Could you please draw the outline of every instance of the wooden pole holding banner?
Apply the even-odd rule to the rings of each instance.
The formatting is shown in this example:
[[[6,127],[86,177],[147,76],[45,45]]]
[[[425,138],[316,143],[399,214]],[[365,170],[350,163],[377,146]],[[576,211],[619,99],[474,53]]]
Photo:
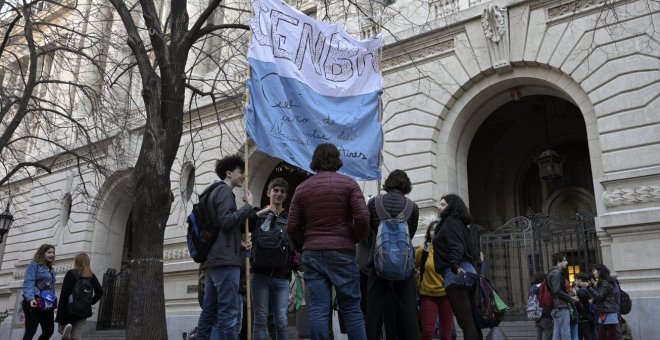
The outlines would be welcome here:
[[[250,272],[250,256],[245,257],[246,264],[245,268],[246,286],[247,322],[247,339],[250,340],[252,339],[252,316],[251,295]],[[249,189],[249,154],[248,150],[249,138],[246,132],[246,140],[244,148],[245,169],[244,174],[245,178],[244,183],[244,191]],[[249,220],[246,219],[245,224],[245,240],[246,244],[250,244],[249,229]],[[248,90],[246,86],[245,92],[246,90],[246,106],[247,104],[247,92]],[[248,67],[248,76],[249,74],[249,65]]]
[[[252,340],[252,316],[251,293],[250,266],[251,250],[246,253],[245,262],[246,274],[245,272],[246,282],[246,291],[247,317],[247,329],[247,339]],[[250,139],[247,133],[247,123],[245,123],[245,135],[246,137],[244,147],[244,158],[245,162],[244,181],[244,190],[249,190],[249,141]],[[245,117],[247,105],[249,105],[249,90],[247,84],[245,85],[244,100],[244,123],[245,121]],[[245,240],[246,244],[250,244],[249,227],[249,219],[246,219],[245,224]],[[251,73],[250,66],[248,62],[246,73],[246,79],[249,80]],[[253,35],[249,35],[248,49],[251,44]],[[250,4],[250,11],[253,16],[254,14]],[[253,196],[253,204],[255,199]],[[246,255],[250,253],[250,257]]]
[[[252,340],[252,315],[251,296],[250,263],[251,249],[250,251],[246,253],[245,261],[246,261],[245,271],[246,283],[247,325],[247,339]],[[244,191],[249,189],[249,137],[247,133],[247,125],[245,131],[244,158],[245,162],[244,181]],[[244,121],[249,98],[249,90],[246,84],[245,88],[244,103]],[[249,219],[246,219],[245,224],[245,240],[246,244],[250,244],[249,227]],[[250,75],[250,67],[248,63],[246,74],[247,73],[246,79],[249,79]],[[252,34],[250,34],[249,44],[251,44]],[[248,253],[250,256],[247,256]]]
[[[379,178],[377,182],[377,191],[376,196],[380,195],[382,179],[382,173],[383,153],[385,141],[384,134],[382,127],[383,112],[382,93],[378,98],[378,120],[381,125],[381,149],[378,154],[378,167],[381,172],[381,176]],[[383,43],[380,47],[379,60],[379,68],[382,77],[382,71]],[[383,28],[382,20],[383,12],[381,11],[379,18],[378,27],[379,31],[378,35],[382,33],[382,26]]]

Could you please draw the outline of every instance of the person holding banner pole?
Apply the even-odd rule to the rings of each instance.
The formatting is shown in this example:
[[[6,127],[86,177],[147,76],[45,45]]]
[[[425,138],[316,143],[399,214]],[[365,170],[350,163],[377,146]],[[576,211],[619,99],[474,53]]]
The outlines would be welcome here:
[[[231,155],[217,161],[215,171],[222,181],[211,194],[211,198],[214,209],[211,213],[214,219],[214,226],[219,229],[218,236],[202,266],[205,271],[205,290],[201,313],[198,323],[197,340],[228,340],[237,339],[240,330],[239,315],[240,302],[239,287],[241,263],[244,259],[241,249],[250,245],[241,243],[241,226],[252,211],[253,197],[249,191],[245,190],[243,200],[246,204],[241,209],[237,209],[233,188],[242,186],[244,181],[243,172],[245,168],[245,163],[239,155]]]
[[[343,166],[339,151],[334,144],[324,143],[317,146],[313,154],[310,168],[317,173],[299,185],[294,195],[290,209],[287,230],[299,247],[303,249],[302,262],[305,283],[308,296],[310,334],[311,340],[325,340],[329,338],[328,322],[331,305],[332,286],[335,287],[337,303],[343,313],[348,338],[352,340],[366,340],[364,316],[360,307],[361,296],[360,291],[359,269],[356,261],[355,246],[367,233],[369,222],[369,215],[362,191],[354,179],[336,172]]]

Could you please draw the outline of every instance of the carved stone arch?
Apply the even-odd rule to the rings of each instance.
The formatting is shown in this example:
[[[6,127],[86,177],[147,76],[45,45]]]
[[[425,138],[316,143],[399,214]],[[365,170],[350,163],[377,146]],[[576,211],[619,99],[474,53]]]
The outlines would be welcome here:
[[[594,108],[585,91],[567,75],[546,65],[538,66],[518,66],[510,73],[487,76],[479,75],[468,81],[453,95],[458,99],[443,111],[436,127],[440,131],[438,135],[438,154],[446,156],[436,160],[438,169],[446,168],[446,177],[439,180],[439,191],[444,192],[455,192],[462,196],[466,202],[469,201],[467,177],[467,158],[471,142],[477,130],[486,118],[499,107],[511,100],[510,89],[517,86],[524,95],[545,95],[561,98],[577,106],[585,122],[591,162],[592,177],[596,178],[602,175],[602,161]],[[602,205],[598,204],[598,212],[604,212]],[[600,196],[601,192],[596,192],[596,197]]]
[[[596,208],[594,204],[595,200],[591,192],[583,188],[577,187],[566,187],[552,194],[546,201],[543,208],[543,213],[549,216],[555,216],[566,219],[574,218],[578,212],[587,212],[593,215],[596,213]]]
[[[102,273],[109,268],[120,269],[121,264],[127,223],[132,207],[133,188],[132,179],[132,167],[116,172],[107,178],[97,193],[90,211],[90,223],[93,227],[92,234],[92,241],[90,247],[92,266],[95,272]]]

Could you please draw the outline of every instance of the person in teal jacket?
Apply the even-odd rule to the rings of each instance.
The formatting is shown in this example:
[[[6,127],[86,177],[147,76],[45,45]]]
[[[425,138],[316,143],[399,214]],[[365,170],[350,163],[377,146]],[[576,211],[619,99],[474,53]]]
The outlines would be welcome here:
[[[46,309],[43,308],[44,304],[40,303],[47,290],[54,295],[56,280],[53,265],[55,258],[55,246],[48,244],[43,244],[38,249],[26,270],[25,277],[23,284],[23,298],[22,307],[25,314],[25,332],[23,340],[31,340],[36,333],[38,327],[40,324],[42,333],[38,339],[43,340],[49,339],[52,335],[54,331],[54,310],[56,306]]]

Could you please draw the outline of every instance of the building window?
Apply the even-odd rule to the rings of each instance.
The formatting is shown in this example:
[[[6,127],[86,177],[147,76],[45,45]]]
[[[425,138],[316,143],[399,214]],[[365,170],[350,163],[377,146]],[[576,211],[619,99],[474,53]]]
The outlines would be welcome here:
[[[181,180],[181,191],[182,199],[184,203],[188,203],[193,193],[195,185],[195,168],[192,164],[188,163],[188,164],[184,166],[182,173]]]
[[[61,224],[63,227],[67,226],[68,222],[70,218],[72,203],[72,199],[71,194],[67,193],[64,197],[62,201],[61,218]]]

